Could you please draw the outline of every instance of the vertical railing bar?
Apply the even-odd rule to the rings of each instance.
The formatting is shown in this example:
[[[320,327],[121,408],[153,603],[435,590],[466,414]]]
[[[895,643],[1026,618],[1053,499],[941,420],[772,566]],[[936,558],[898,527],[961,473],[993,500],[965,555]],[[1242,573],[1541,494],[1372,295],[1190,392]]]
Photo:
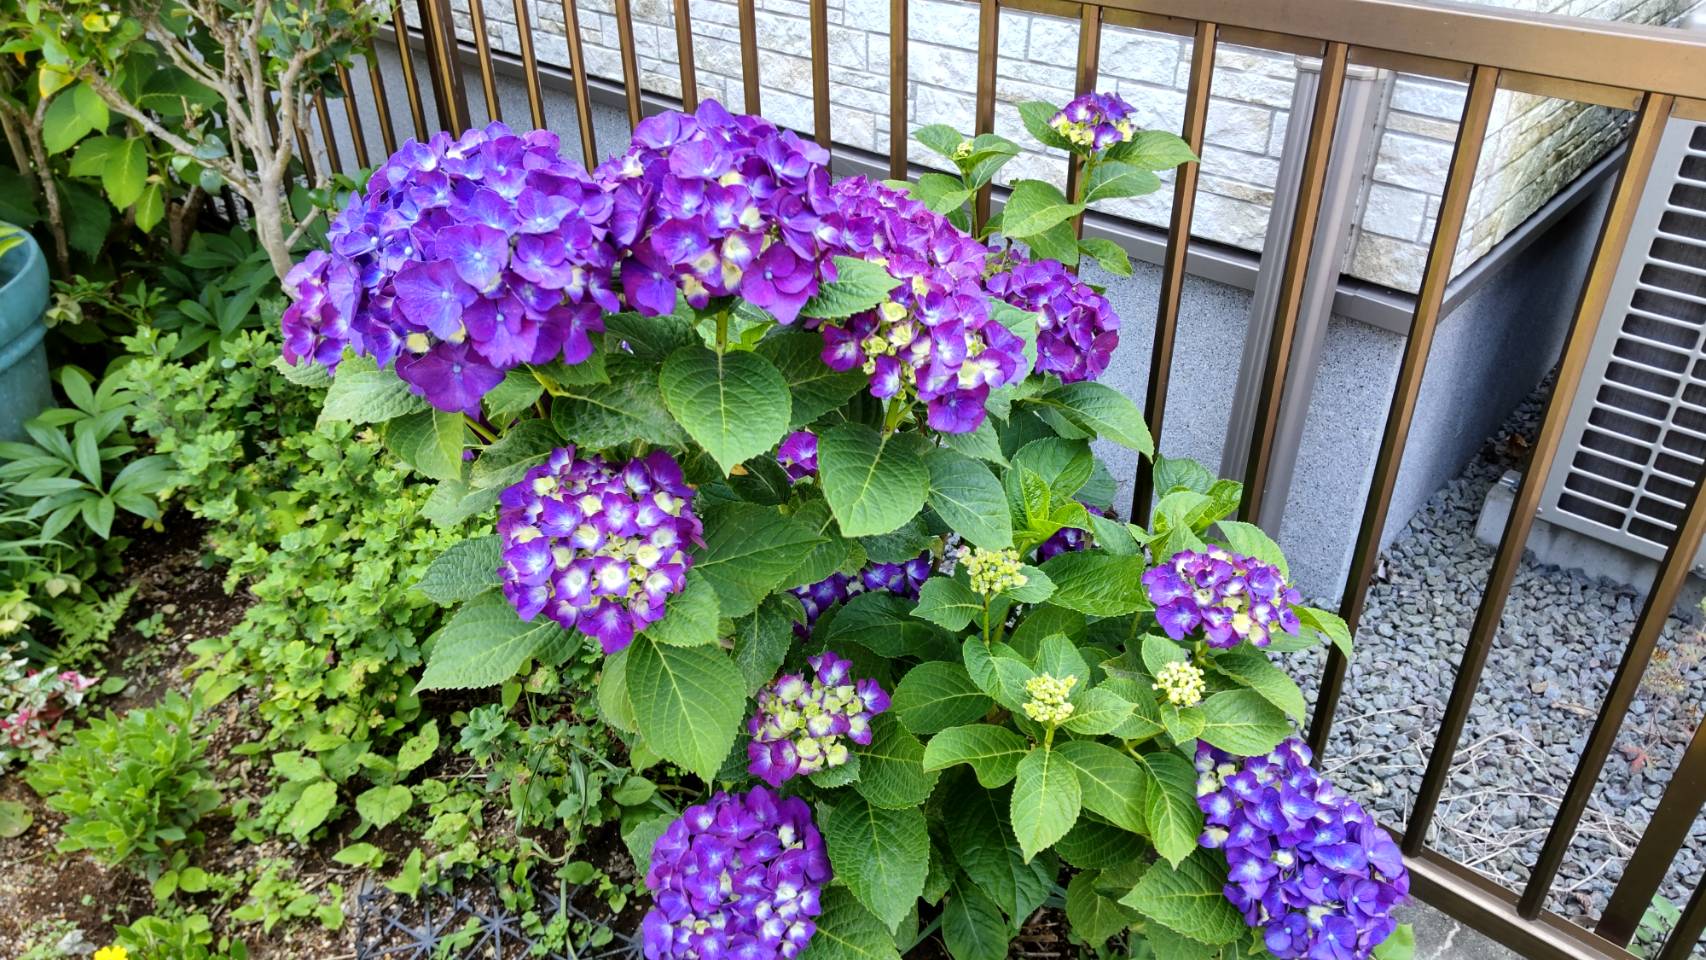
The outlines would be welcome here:
[[[394,153],[397,148],[393,118],[390,111],[376,50],[370,46],[363,55],[368,67],[369,82],[378,116],[378,124],[387,154]],[[405,45],[407,41],[406,35],[402,40]]]
[[[1249,458],[1246,465],[1241,516],[1252,520],[1260,515],[1283,391],[1318,222],[1346,74],[1348,45],[1336,41],[1328,44],[1322,59],[1321,73],[1302,170],[1296,209],[1291,230],[1272,334],[1254,420]]]
[[[1087,3],[1081,7],[1075,93],[1081,95],[1095,91],[1099,74],[1099,52],[1101,36],[1101,7]],[[1084,186],[1080,183],[1083,173],[1083,160],[1076,154],[1072,154],[1069,158],[1066,195],[1070,202],[1078,202]],[[1082,238],[1084,216],[1080,214],[1072,218],[1074,237]]]
[[[598,155],[590,94],[590,81],[586,69],[576,0],[563,0],[562,5],[577,116],[577,124],[582,144],[584,164],[589,171],[598,165]],[[622,32],[624,71],[628,65],[628,53],[632,48],[631,29]],[[631,121],[637,124],[637,86],[630,87],[636,94],[630,101]],[[619,22],[627,25],[625,1]]]
[[[482,0],[468,0],[472,30],[483,88],[483,97],[490,120],[501,120],[501,107],[498,97],[494,62],[491,55]]]
[[[977,78],[974,135],[993,133],[995,100],[995,83],[999,51],[999,0],[980,0],[977,57]],[[975,196],[973,223],[979,229],[988,222],[993,184],[984,184]]]
[[[528,8],[531,0],[514,0],[513,6],[516,19],[519,51],[521,59],[532,124],[535,129],[544,129],[546,125],[542,87],[533,43],[530,13]]]
[[[1450,771],[1451,762],[1460,739],[1527,540],[1546,479],[1560,444],[1571,401],[1579,386],[1613,277],[1620,260],[1673,98],[1648,93],[1636,119],[1630,145],[1601,229],[1530,460],[1517,488],[1444,714],[1403,838],[1403,849],[1412,856],[1421,850]]]
[[[815,140],[827,150],[832,146],[831,115],[829,95],[829,70],[827,0],[808,0],[811,57],[813,113],[813,131]]]
[[[903,181],[908,177],[909,113],[909,7],[908,0],[890,0],[890,178]]]
[[[1144,411],[1151,437],[1158,453],[1174,348],[1200,165],[1192,162],[1177,168],[1168,243],[1164,258]],[[1210,101],[1217,39],[1217,25],[1200,21],[1195,30],[1181,135],[1194,153],[1201,155]],[[1140,456],[1137,466],[1130,515],[1134,523],[1148,527],[1153,490],[1151,469]]]
[[[392,8],[393,23],[412,121],[415,129],[415,138],[420,141],[426,140],[428,135],[424,107],[414,62],[408,27],[400,3]],[[370,60],[370,71],[378,77],[376,60]],[[375,96],[383,103],[382,85]],[[388,148],[394,152],[396,145],[388,143]]]
[[[1363,610],[1367,589],[1378,560],[1380,544],[1408,434],[1415,413],[1424,372],[1448,284],[1498,86],[1499,70],[1479,65],[1474,70],[1458,132],[1410,328],[1393,394],[1339,610],[1354,635]],[[1330,646],[1308,738],[1317,759],[1322,756],[1346,676],[1346,659],[1338,647]]]
[[[327,174],[343,172],[341,153],[336,143],[328,104],[323,90],[317,90],[314,95],[315,112],[319,124],[330,169]]]
[[[454,30],[454,20],[447,0],[420,0],[425,37],[440,120],[447,131],[455,135],[471,127],[471,114],[458,58],[458,44]]]
[[[684,112],[692,113],[697,109],[698,100],[691,17],[688,0],[674,0],[675,25],[682,93],[681,98]]]
[[[631,12],[630,0],[614,0],[614,10],[618,33],[620,53],[624,82],[624,90],[630,127],[637,127],[642,117],[641,90]]]
[[[756,0],[738,0],[738,26],[741,50],[744,112],[753,115],[761,114],[761,89],[756,30]]]
[[[1656,574],[1633,633],[1605,697],[1589,737],[1542,846],[1533,871],[1518,903],[1518,913],[1531,920],[1541,911],[1634,697],[1666,622],[1692,566],[1706,528],[1706,475],[1696,483],[1683,523]]]
[[[1653,960],[1688,960],[1695,946],[1706,932],[1706,879],[1702,879],[1673,930]]]
[[[337,68],[337,73],[342,90],[346,117],[358,168],[364,169],[368,167],[370,160],[357,104],[354,97],[352,81],[347,68],[340,64]]]
[[[1652,902],[1695,820],[1706,803],[1706,721],[1697,728],[1667,787],[1595,928],[1598,935],[1621,945],[1627,945],[1637,931],[1642,915]]]

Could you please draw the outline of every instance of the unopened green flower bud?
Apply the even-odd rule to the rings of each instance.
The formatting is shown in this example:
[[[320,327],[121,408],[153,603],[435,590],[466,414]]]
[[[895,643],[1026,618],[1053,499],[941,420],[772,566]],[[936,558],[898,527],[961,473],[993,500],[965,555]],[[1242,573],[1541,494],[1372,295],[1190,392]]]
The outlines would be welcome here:
[[[1071,691],[1078,681],[1076,675],[1058,678],[1046,673],[1027,680],[1025,687],[1029,699],[1023,706],[1025,714],[1035,722],[1054,725],[1064,723],[1074,713],[1074,707],[1068,700]]]
[[[1170,704],[1182,707],[1194,706],[1202,701],[1206,688],[1203,671],[1187,661],[1172,661],[1163,665],[1156,673],[1156,681],[1151,688],[1163,693]]]
[[[966,569],[972,590],[985,596],[992,596],[1004,590],[1013,589],[1025,586],[1029,579],[1021,572],[1022,564],[1017,551],[1011,549],[990,551],[975,547],[961,556]]]

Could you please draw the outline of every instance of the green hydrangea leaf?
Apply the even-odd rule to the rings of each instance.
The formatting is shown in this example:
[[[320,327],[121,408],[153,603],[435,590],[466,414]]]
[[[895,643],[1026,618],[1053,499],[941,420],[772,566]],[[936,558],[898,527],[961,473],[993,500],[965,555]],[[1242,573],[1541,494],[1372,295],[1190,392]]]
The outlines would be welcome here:
[[[498,536],[493,534],[455,542],[429,564],[415,588],[434,602],[444,605],[465,601],[499,586],[498,570],[501,560],[502,545]]]
[[[822,362],[823,341],[819,334],[807,331],[777,329],[759,343],[755,351],[771,362],[784,379],[792,399],[789,427],[796,428],[809,424],[831,410],[838,408],[867,384],[867,377],[858,371],[837,371]]]
[[[1199,851],[1170,865],[1157,864],[1145,873],[1132,890],[1119,901],[1154,921],[1198,942],[1213,945],[1232,943],[1244,935],[1246,927],[1241,916],[1223,894],[1227,869],[1206,852]]]
[[[892,277],[884,265],[854,257],[834,256],[837,280],[822,285],[817,293],[800,309],[800,317],[823,319],[836,319],[848,317],[873,308],[887,300],[890,293],[901,282]]]
[[[1071,203],[1054,184],[1039,180],[1020,180],[1014,187],[1002,212],[1002,233],[1011,238],[1025,239],[1042,233],[1084,211],[1085,204]]]
[[[911,616],[913,603],[884,591],[872,591],[858,595],[835,611],[833,618],[820,633],[825,643],[831,647],[844,643],[855,643],[882,657],[914,656],[927,659],[939,659],[945,655],[951,655],[952,647],[946,635],[932,623]]]
[[[1105,617],[1120,616],[1151,608],[1142,584],[1144,561],[1140,556],[1117,556],[1094,551],[1064,553],[1051,558],[1040,568],[1056,586],[1049,600],[1052,604],[1092,616]]]
[[[1095,381],[1083,381],[1062,386],[1032,401],[1057,410],[1073,423],[1099,437],[1110,440],[1146,456],[1153,455],[1153,442],[1141,412],[1132,400],[1113,388]]]
[[[705,545],[695,551],[695,570],[710,583],[718,595],[721,617],[741,618],[755,610],[763,599],[783,584],[805,555],[823,540],[809,527],[781,513],[777,508],[743,503],[722,504],[703,514]]]
[[[1216,693],[1208,697],[1200,707],[1205,722],[1199,735],[1201,739],[1236,756],[1260,756],[1268,753],[1293,732],[1292,726],[1281,709],[1270,702],[1259,692],[1251,689],[1237,689]]]
[[[493,591],[478,596],[464,604],[438,633],[425,670],[416,686],[417,691],[437,689],[467,689],[494,686],[512,678],[522,666],[546,644],[565,632],[559,625],[542,615],[532,622],[522,621],[501,593]]]
[[[788,595],[773,595],[766,598],[754,612],[735,621],[734,658],[746,681],[746,689],[750,695],[774,678],[794,640],[793,624],[805,620],[797,600]]]
[[[919,599],[911,614],[937,624],[950,631],[960,631],[975,619],[981,618],[984,611],[984,599],[958,580],[948,576],[937,576],[929,579],[921,586]]]
[[[905,726],[915,734],[926,735],[980,719],[992,706],[994,702],[973,683],[962,665],[948,661],[930,661],[913,666],[895,687],[892,700],[892,708]]]
[[[847,885],[860,902],[891,931],[895,930],[921,895],[928,870],[929,844],[923,812],[917,807],[892,809],[876,806],[857,793],[837,796],[834,806],[822,822],[823,834],[836,878]]]
[[[726,474],[743,461],[773,448],[787,432],[790,423],[791,401],[787,384],[775,366],[753,351],[730,351],[720,354],[704,348],[691,346],[673,352],[664,362],[658,381],[665,405],[689,435],[713,457]]]
[[[874,805],[894,809],[915,807],[923,803],[935,785],[938,773],[924,770],[922,762],[925,747],[890,713],[883,713],[873,718],[873,736],[870,744],[854,748],[860,762],[860,779],[854,788]]]
[[[989,550],[1007,549],[1013,546],[1013,529],[1004,489],[985,464],[948,448],[934,448],[925,458],[929,479],[928,503],[954,530],[973,545]]]
[[[1072,740],[1056,744],[1055,751],[1061,760],[1073,768],[1081,787],[1084,807],[1132,833],[1143,833],[1145,829],[1143,809],[1149,790],[1148,772],[1128,755],[1108,745],[1090,740]]]
[[[635,357],[618,356],[607,359],[606,365],[611,377],[607,383],[561,387],[551,403],[551,423],[561,437],[585,450],[606,450],[640,440],[659,446],[676,447],[684,445],[687,436],[667,408],[659,388],[657,366]]]
[[[1094,871],[1076,874],[1069,883],[1066,895],[1065,909],[1074,933],[1093,946],[1100,946],[1111,937],[1125,929],[1141,916],[1136,911],[1097,891],[1095,885],[1100,875]]]
[[[1038,746],[1018,762],[1013,789],[1010,817],[1015,836],[1026,860],[1030,860],[1065,834],[1078,819],[1082,806],[1082,788],[1074,768],[1053,749],[1046,746]]]
[[[1178,865],[1197,848],[1197,840],[1203,829],[1203,815],[1196,798],[1196,773],[1192,763],[1172,751],[1142,754],[1138,759],[1149,773],[1145,813],[1145,820],[1151,840],[1159,854],[1171,864]]]
[[[628,692],[638,730],[648,746],[659,755],[686,768],[708,782],[713,779],[734,743],[746,706],[745,681],[738,668],[725,654],[713,647],[672,647],[641,633],[627,649],[626,675]]]
[[[943,940],[953,960],[1005,960],[1009,955],[1012,928],[1002,918],[999,905],[986,891],[963,874],[956,874],[943,904],[942,923]]]
[[[536,418],[516,423],[494,443],[486,447],[474,462],[469,476],[470,488],[475,490],[508,488],[521,480],[528,470],[545,462],[552,450],[562,445],[551,423]]]
[[[863,424],[845,423],[825,433],[819,441],[820,479],[828,501],[844,536],[855,537],[883,534],[901,527],[921,511],[930,488],[929,473],[913,445]]]
[[[1248,646],[1241,646],[1227,650],[1215,651],[1210,661],[1215,670],[1254,691],[1298,723],[1302,723],[1307,709],[1304,696],[1297,684],[1285,671],[1274,665],[1262,651]]]
[[[349,358],[342,363],[328,388],[319,417],[320,422],[347,421],[359,424],[383,422],[431,409],[425,400],[411,392],[407,383],[399,378],[394,370],[378,370],[369,358]]]
[[[922,763],[925,770],[939,770],[963,763],[971,767],[980,785],[992,789],[1006,784],[1014,778],[1019,761],[1030,752],[1030,743],[1008,728],[990,724],[974,723],[944,729],[931,738],[926,745]]]
[[[701,571],[695,568],[686,575],[683,590],[668,598],[664,617],[646,628],[645,633],[661,643],[680,647],[714,645],[718,639],[719,604],[716,591],[705,578]]]
[[[798,960],[901,960],[892,933],[845,887],[827,887],[822,893],[822,912],[816,919],[816,932]]]

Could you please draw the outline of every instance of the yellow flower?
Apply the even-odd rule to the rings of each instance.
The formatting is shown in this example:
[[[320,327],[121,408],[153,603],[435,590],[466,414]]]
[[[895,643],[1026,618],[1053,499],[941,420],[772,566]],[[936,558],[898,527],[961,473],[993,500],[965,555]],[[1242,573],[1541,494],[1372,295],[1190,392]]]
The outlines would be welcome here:
[[[129,960],[129,954],[127,949],[120,945],[110,945],[96,950],[93,956],[93,960]]]

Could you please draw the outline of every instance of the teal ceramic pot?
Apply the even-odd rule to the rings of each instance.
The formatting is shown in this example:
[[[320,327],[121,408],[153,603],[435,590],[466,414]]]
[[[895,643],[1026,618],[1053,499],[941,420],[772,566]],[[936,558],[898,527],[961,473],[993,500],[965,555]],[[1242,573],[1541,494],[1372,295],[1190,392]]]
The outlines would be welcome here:
[[[28,234],[23,234],[23,242],[0,256],[0,440],[15,440],[24,436],[22,424],[48,406],[52,398],[47,361],[42,341],[45,334],[43,316],[49,302],[50,287],[47,262],[40,248]]]

